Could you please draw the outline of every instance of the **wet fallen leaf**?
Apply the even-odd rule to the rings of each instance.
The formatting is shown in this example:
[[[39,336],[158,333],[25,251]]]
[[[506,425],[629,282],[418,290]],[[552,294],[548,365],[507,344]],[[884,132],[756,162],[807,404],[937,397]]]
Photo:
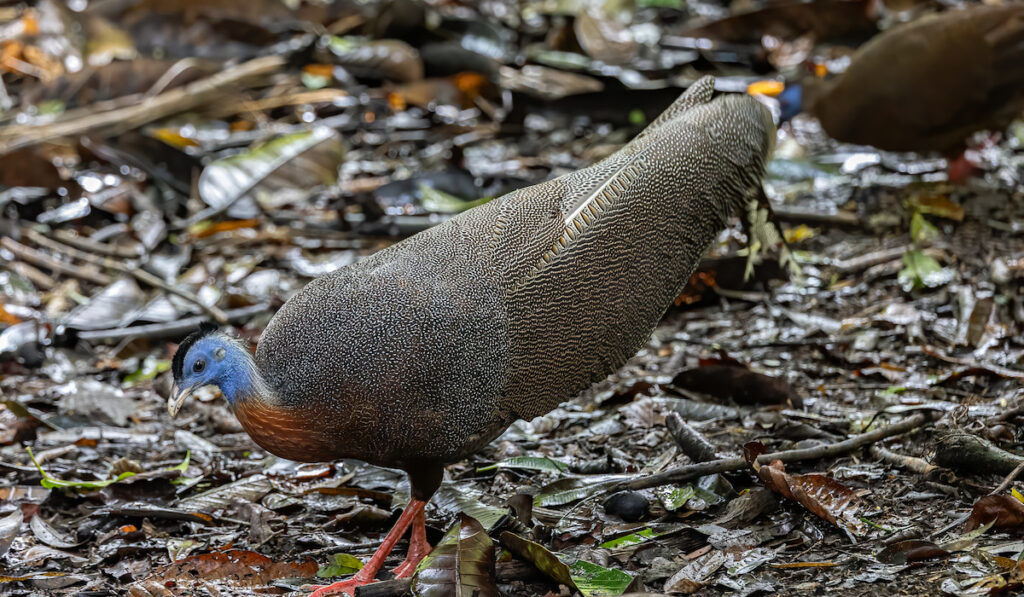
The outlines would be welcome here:
[[[328,127],[316,127],[311,130],[282,136],[241,153],[212,162],[201,173],[198,183],[199,196],[214,212],[228,210],[229,215],[235,213],[230,208],[245,197],[254,199],[257,194],[270,195],[279,190],[311,189],[319,185],[330,185],[337,179],[338,168],[344,156],[344,145],[339,134]],[[242,213],[237,217],[248,218],[254,216],[255,205],[239,206]],[[204,211],[192,218],[193,222],[200,221],[208,217]]]
[[[398,82],[408,82],[422,79],[424,74],[424,66],[417,50],[404,41],[392,39],[370,40],[354,37],[331,36],[328,41],[328,46],[334,62],[344,67],[357,77],[380,79],[387,79]]]
[[[585,597],[607,596],[612,597],[623,594],[633,582],[633,577],[622,571],[604,567],[581,560],[575,560],[570,565],[562,561],[561,557],[535,542],[524,539],[505,530],[501,536],[501,543],[512,552],[532,563],[542,572],[554,580],[578,591]]]
[[[82,545],[85,541],[78,541],[69,536],[63,531],[59,531],[53,527],[40,516],[36,515],[30,520],[30,527],[37,540],[52,547],[64,549],[70,549]]]
[[[519,69],[503,66],[499,70],[502,86],[531,96],[550,101],[573,95],[599,92],[605,87],[600,80],[585,75],[558,70],[538,65],[527,65]]]
[[[257,500],[271,491],[274,487],[265,475],[252,475],[226,485],[220,486],[182,500],[178,504],[178,508],[187,511],[212,512],[230,506],[233,500],[238,499],[249,501]]]
[[[712,365],[686,370],[676,375],[671,384],[683,389],[707,394],[723,400],[730,400],[741,405],[764,404],[789,404],[796,408],[802,407],[802,400],[791,385],[783,379],[772,377],[739,367],[719,365]]]
[[[708,582],[713,574],[725,564],[725,554],[720,550],[715,549],[703,556],[693,560],[684,566],[675,574],[666,581],[663,590],[668,593],[674,593],[691,594],[703,588]]]
[[[610,64],[626,64],[636,55],[638,46],[629,29],[603,10],[593,8],[583,11],[577,15],[574,25],[574,30],[580,45],[586,53],[597,60]]]
[[[563,472],[569,469],[569,465],[560,461],[543,457],[534,457],[525,456],[510,458],[486,467],[479,467],[476,472],[484,472],[503,468],[533,470],[552,472]]]
[[[876,555],[877,559],[884,564],[895,565],[900,565],[911,562],[947,556],[949,552],[930,541],[920,540],[907,540],[891,544]]]
[[[797,502],[819,517],[837,526],[842,526],[855,533],[859,533],[863,526],[857,518],[860,503],[855,492],[832,478],[819,474],[792,475],[786,472],[784,464],[777,459],[767,466],[757,464],[756,458],[766,450],[759,442],[750,442],[744,446],[744,458],[750,463],[767,487],[786,498]]]
[[[0,557],[7,553],[11,546],[15,538],[19,535],[24,516],[21,508],[18,507],[0,519]]]
[[[489,531],[493,529],[510,514],[508,508],[502,508],[490,505],[480,500],[483,496],[481,492],[465,485],[459,484],[444,484],[435,494],[433,501],[435,507],[444,515],[454,517],[460,513],[464,513],[478,521]]]
[[[418,597],[436,597],[459,596],[497,597],[498,593],[495,577],[495,557],[493,543],[480,523],[465,514],[460,514],[459,518],[445,536],[420,563],[412,580],[411,591]]]
[[[1012,528],[1024,525],[1024,503],[1011,495],[988,495],[980,498],[975,502],[971,513],[965,525],[965,532],[971,531],[984,524],[992,522],[995,528]]]

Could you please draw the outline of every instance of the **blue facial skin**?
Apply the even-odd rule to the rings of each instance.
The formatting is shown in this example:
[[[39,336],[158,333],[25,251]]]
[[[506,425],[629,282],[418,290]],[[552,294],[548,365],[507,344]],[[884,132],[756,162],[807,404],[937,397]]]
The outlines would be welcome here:
[[[199,340],[186,354],[182,376],[178,383],[181,390],[188,389],[194,390],[206,385],[214,385],[218,387],[225,398],[231,403],[250,394],[253,388],[251,367],[248,361],[249,357],[236,344],[214,335]]]
[[[787,85],[777,98],[779,102],[780,110],[780,119],[784,122],[792,119],[802,111],[802,86],[797,83],[792,85]]]

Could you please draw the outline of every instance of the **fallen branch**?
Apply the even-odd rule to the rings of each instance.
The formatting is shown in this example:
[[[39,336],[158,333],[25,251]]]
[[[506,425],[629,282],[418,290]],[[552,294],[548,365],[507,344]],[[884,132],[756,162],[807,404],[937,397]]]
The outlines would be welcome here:
[[[929,411],[913,415],[902,421],[861,434],[840,442],[802,449],[798,449],[764,454],[758,457],[757,462],[765,465],[777,460],[784,462],[792,462],[822,459],[846,454],[884,439],[905,433],[918,428],[933,420],[935,415]],[[622,488],[635,490],[688,481],[705,475],[743,470],[747,469],[751,466],[742,458],[727,458],[702,463],[679,466],[653,475],[638,478],[625,483]]]
[[[22,260],[42,267],[56,273],[78,278],[96,284],[106,286],[112,282],[111,278],[100,272],[89,269],[85,269],[68,264],[36,250],[21,244],[8,237],[3,237],[0,241],[0,245]]]
[[[923,475],[927,475],[939,468],[923,459],[904,455],[893,452],[879,445],[873,445],[870,449],[872,455],[882,461],[908,470]]]
[[[226,324],[228,320],[224,312],[215,306],[203,304],[195,294],[172,286],[166,283],[158,277],[139,267],[128,267],[113,259],[98,256],[50,239],[32,230],[25,230],[25,236],[37,245],[86,262],[130,275],[149,286],[163,290],[196,305],[220,324]]]
[[[111,329],[83,331],[77,333],[78,338],[85,341],[114,343],[129,339],[140,339],[163,338],[181,336],[193,331],[203,322],[209,321],[210,317],[206,315],[200,315],[165,323],[159,323]],[[270,311],[270,305],[266,303],[229,310],[224,312],[227,322],[232,324],[247,321],[256,316]]]
[[[1012,484],[1024,469],[1024,459],[1016,466],[1014,470],[1009,473],[1000,484],[1000,485],[991,492],[991,495],[996,495],[1000,494],[1012,485]]]
[[[986,440],[964,432],[958,431],[943,436],[937,443],[933,460],[936,464],[964,474],[976,475],[987,474],[1007,475],[1024,462],[1024,457],[1009,452],[998,447]]]
[[[53,139],[81,134],[94,129],[111,128],[114,132],[134,129],[147,123],[208,104],[218,94],[245,79],[274,72],[286,63],[285,58],[280,56],[265,56],[248,61],[205,78],[129,105],[101,112],[77,111],[47,124],[29,124],[8,126],[0,131],[0,154]]]

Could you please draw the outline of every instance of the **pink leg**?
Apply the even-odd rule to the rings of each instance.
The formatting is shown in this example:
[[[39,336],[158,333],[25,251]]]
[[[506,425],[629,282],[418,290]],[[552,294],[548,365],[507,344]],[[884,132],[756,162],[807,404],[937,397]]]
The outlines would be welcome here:
[[[332,595],[354,595],[356,587],[373,583],[377,574],[395,545],[412,523],[416,520],[425,520],[424,513],[425,501],[412,498],[398,520],[389,532],[378,549],[360,571],[355,574],[352,578],[325,586],[313,586],[314,592],[308,597],[324,597]],[[425,541],[425,526],[424,531],[424,543]]]
[[[407,559],[394,569],[394,574],[396,578],[403,578],[412,576],[421,560],[430,552],[432,548],[426,538],[425,519],[425,513],[421,509],[411,524],[410,543]]]

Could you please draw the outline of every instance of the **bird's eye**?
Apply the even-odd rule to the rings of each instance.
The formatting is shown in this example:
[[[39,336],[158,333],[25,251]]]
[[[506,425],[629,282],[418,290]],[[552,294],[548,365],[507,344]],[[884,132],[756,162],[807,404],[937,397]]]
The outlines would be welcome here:
[[[204,371],[205,367],[205,360],[201,359],[195,362],[193,366],[193,371],[196,373],[200,373]]]

